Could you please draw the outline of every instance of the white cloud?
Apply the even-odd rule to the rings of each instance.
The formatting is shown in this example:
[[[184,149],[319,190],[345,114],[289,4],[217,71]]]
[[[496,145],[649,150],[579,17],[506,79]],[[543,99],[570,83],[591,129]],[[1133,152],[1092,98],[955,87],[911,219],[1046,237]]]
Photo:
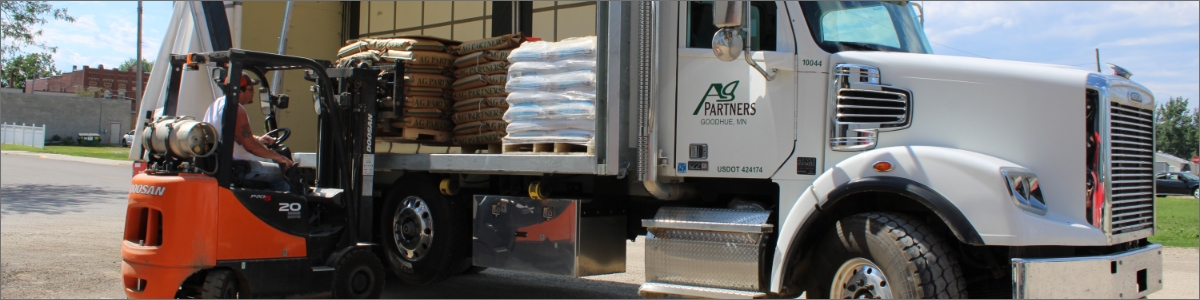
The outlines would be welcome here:
[[[1187,42],[1195,45],[1200,38],[1200,32],[1168,32],[1151,36],[1126,38],[1111,42],[1102,43],[1096,46],[1100,48],[1122,46],[1133,46],[1140,47],[1157,45],[1181,42]]]

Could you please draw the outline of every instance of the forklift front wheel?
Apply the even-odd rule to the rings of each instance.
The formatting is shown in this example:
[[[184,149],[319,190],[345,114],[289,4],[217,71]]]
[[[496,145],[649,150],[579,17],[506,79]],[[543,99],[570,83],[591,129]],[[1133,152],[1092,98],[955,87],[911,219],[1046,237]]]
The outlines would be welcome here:
[[[336,266],[332,292],[333,298],[344,299],[376,299],[381,297],[385,282],[385,275],[382,264],[378,257],[370,251],[363,249],[351,251],[343,256]]]
[[[234,299],[239,298],[239,293],[238,280],[233,271],[225,269],[215,269],[209,271],[201,288],[201,299]]]

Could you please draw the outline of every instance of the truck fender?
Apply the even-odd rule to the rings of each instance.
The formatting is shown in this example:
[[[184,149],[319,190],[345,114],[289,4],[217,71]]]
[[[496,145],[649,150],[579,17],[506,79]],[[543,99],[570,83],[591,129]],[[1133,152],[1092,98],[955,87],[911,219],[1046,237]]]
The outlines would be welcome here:
[[[771,291],[782,294],[790,294],[796,291],[782,291],[783,286],[792,283],[790,276],[798,276],[797,268],[805,268],[803,253],[827,226],[841,217],[838,213],[844,209],[853,209],[853,194],[865,192],[888,192],[909,198],[937,216],[950,230],[960,242],[976,245],[988,244],[985,236],[975,228],[985,228],[1008,243],[1019,231],[1014,215],[1020,213],[1007,197],[1007,189],[999,172],[1000,167],[1022,167],[1009,161],[978,153],[956,149],[926,146],[896,146],[867,151],[844,160],[825,170],[799,198],[782,220],[773,263]],[[875,171],[872,166],[879,161],[889,161],[894,167],[886,172]],[[969,204],[970,211],[963,211],[961,205]],[[938,187],[950,189],[938,191]],[[989,227],[977,227],[986,223]]]

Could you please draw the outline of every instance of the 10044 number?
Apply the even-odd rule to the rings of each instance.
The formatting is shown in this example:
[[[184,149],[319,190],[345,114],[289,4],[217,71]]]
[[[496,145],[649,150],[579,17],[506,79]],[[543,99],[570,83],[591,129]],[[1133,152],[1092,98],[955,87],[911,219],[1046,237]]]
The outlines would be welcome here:
[[[821,60],[817,60],[803,59],[802,62],[804,66],[822,66],[823,62]]]

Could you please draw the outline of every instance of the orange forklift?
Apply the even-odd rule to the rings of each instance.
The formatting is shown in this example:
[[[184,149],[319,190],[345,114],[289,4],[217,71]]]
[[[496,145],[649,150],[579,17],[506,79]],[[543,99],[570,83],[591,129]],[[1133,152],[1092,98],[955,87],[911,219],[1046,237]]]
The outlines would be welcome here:
[[[277,297],[331,293],[334,298],[380,298],[385,280],[384,268],[378,255],[382,250],[373,242],[372,224],[371,176],[359,168],[372,154],[370,116],[374,113],[377,79],[363,68],[329,68],[329,62],[291,56],[233,49],[226,51],[172,55],[163,115],[148,125],[142,133],[146,169],[132,178],[122,249],[122,272],[124,291],[129,298],[224,298]],[[211,77],[226,94],[223,116],[237,116],[237,97],[244,74],[251,74],[264,84],[258,91],[268,134],[277,140],[267,148],[291,158],[290,150],[283,144],[291,130],[276,127],[276,110],[288,107],[289,96],[271,94],[264,73],[303,70],[305,79],[311,82],[314,106],[320,116],[316,169],[292,167],[283,173],[292,189],[286,192],[273,191],[263,184],[241,179],[260,173],[279,172],[280,166],[267,162],[233,160],[236,117],[224,117],[219,128],[186,116],[175,116],[183,74]],[[200,71],[202,65],[211,68],[211,72]]]

